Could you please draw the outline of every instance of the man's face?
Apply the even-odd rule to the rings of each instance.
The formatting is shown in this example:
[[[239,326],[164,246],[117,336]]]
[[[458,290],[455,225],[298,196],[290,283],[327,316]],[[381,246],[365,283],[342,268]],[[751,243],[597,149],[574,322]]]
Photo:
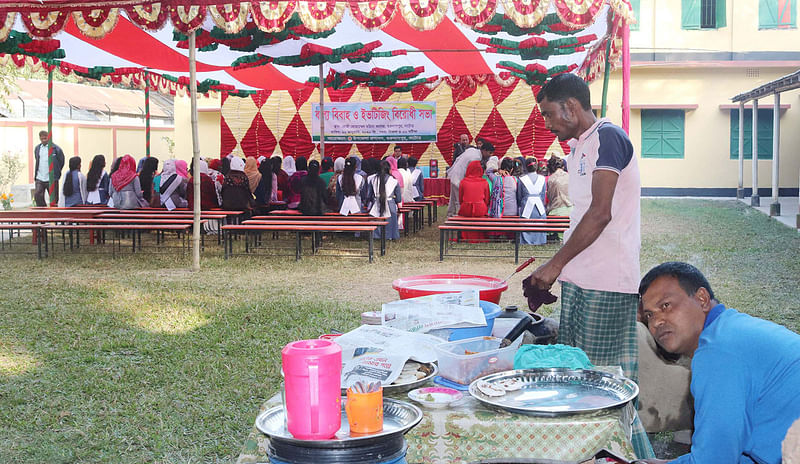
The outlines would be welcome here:
[[[692,356],[697,347],[699,338],[702,331],[706,316],[711,307],[710,297],[705,288],[701,288],[693,295],[687,295],[686,291],[680,286],[677,278],[670,276],[661,276],[652,283],[642,297],[642,304],[643,314],[649,330],[659,345],[668,352]]]
[[[480,149],[481,147],[482,149],[483,141],[479,139],[476,139],[476,147]]]
[[[48,136],[45,132],[45,134],[39,134],[40,142],[43,143],[43,144],[48,142]]]
[[[544,98],[539,104],[540,110],[545,122],[545,128],[549,130],[558,137],[559,141],[564,141],[576,138],[581,134],[576,134],[578,125],[577,115],[569,108],[573,106],[569,100],[562,102],[554,102]]]
[[[486,160],[491,157],[494,153],[494,150],[490,151],[482,149],[481,148],[481,153],[483,161],[484,160]]]
[[[468,145],[469,141],[468,137],[466,134],[462,134],[460,137],[460,144],[465,146]]]
[[[400,158],[402,154],[402,150],[399,148],[395,148],[393,154],[394,158]]]

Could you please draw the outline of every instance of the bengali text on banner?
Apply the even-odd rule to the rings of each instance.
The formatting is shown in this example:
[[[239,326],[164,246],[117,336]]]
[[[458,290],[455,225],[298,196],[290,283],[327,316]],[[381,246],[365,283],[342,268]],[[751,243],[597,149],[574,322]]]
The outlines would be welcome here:
[[[338,102],[325,104],[321,116],[319,103],[312,103],[312,142],[320,142],[320,116],[324,117],[325,143],[398,142],[435,142],[437,138],[436,117],[436,102]]]

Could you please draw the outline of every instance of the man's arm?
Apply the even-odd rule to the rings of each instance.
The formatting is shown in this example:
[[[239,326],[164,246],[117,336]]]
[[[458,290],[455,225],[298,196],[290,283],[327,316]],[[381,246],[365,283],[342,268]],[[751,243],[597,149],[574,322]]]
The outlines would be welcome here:
[[[564,266],[576,256],[591,245],[599,236],[611,220],[611,208],[615,189],[619,175],[615,170],[599,169],[594,171],[592,181],[592,201],[589,208],[567,241],[555,255],[546,263],[535,270],[530,276],[530,285],[546,289],[550,288],[560,274]]]

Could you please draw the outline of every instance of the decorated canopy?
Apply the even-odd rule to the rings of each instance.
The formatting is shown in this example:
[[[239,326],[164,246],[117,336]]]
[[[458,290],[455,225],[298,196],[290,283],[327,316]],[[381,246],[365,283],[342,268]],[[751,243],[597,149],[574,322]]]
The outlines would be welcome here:
[[[0,1],[0,58],[18,63],[54,65],[62,72],[144,86],[144,69],[148,69],[151,87],[170,93],[181,92],[188,82],[187,34],[195,30],[199,50],[197,68],[200,93],[216,90],[243,97],[257,90],[287,90],[318,84],[319,64],[323,65],[325,86],[336,89],[359,85],[387,88],[398,93],[451,76],[497,76],[502,79],[518,78],[530,85],[539,84],[550,75],[574,71],[591,81],[604,66],[606,40],[611,39],[612,64],[619,53],[621,26],[633,17],[627,0],[428,0],[319,1],[291,0],[220,4],[207,0],[180,0],[153,2],[142,0],[104,1],[100,0]]]

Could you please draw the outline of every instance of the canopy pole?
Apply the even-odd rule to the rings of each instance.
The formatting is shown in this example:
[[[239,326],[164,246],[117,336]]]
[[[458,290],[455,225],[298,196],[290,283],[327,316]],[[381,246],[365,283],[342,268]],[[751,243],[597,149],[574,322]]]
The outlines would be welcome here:
[[[780,144],[780,93],[776,92],[774,95],[773,120],[773,148],[772,171],[772,193],[773,201],[770,207],[770,216],[781,216],[781,206],[779,200],[779,166]]]
[[[325,145],[324,136],[325,132],[324,127],[324,92],[323,69],[323,65],[321,62],[319,65],[319,81],[320,103],[320,162],[324,158],[325,154]]]
[[[744,199],[745,196],[744,191],[744,119],[745,103],[743,99],[739,103],[739,123],[738,146],[738,178],[737,199]]]
[[[55,205],[58,186],[58,180],[55,176],[54,164],[52,126],[53,128],[53,71],[54,67],[49,67],[48,72],[47,103],[47,121],[48,143],[48,153],[49,197],[48,206],[53,207],[58,206]]]
[[[628,134],[630,134],[630,82],[631,78],[630,74],[631,70],[630,55],[630,31],[629,24],[625,23],[623,30],[623,52],[622,56],[623,66],[623,71],[622,78],[623,82],[622,91],[622,126],[624,131]]]
[[[610,58],[611,42],[613,39],[612,34],[611,36],[614,15],[612,11],[609,16],[608,25],[605,55],[605,63],[602,94],[601,109],[601,118],[606,117],[607,101],[607,97],[610,73]]]
[[[189,35],[189,47],[190,89],[192,143],[193,153],[193,209],[193,233],[192,237],[193,259],[192,271],[200,271],[200,220],[201,202],[200,179],[199,146],[198,124],[197,101],[196,60],[196,40],[195,31],[191,31]]]
[[[752,183],[751,206],[756,207],[760,207],[760,198],[758,192],[758,113],[758,99],[754,99],[753,102],[752,127],[751,146],[752,145]]]
[[[149,73],[146,69],[144,72],[145,84],[145,121],[146,125],[145,129],[146,145],[146,157],[151,157],[150,142],[151,137],[150,114],[150,102],[149,79]]]

